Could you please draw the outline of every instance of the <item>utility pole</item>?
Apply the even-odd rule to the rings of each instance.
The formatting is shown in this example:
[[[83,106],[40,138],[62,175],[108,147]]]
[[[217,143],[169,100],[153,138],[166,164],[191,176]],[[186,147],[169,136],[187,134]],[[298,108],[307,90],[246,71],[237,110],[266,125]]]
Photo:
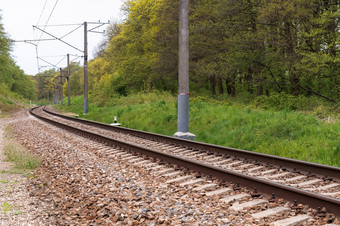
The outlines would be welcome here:
[[[56,90],[55,82],[53,80],[53,103],[56,104],[57,97]]]
[[[68,106],[70,106],[70,71],[69,58],[69,54],[67,54],[67,69],[68,67],[67,71],[67,75],[66,79],[67,77],[68,87]]]
[[[88,52],[87,47],[88,49],[87,36],[87,22],[84,22],[84,114],[87,114],[88,112]]]
[[[178,112],[177,131],[173,136],[185,139],[189,139],[193,140],[196,136],[193,134],[189,133],[189,0],[180,0],[179,19],[179,47],[178,70]]]
[[[105,31],[101,32],[94,30],[106,25],[104,24],[109,24],[109,21],[104,23],[99,21],[100,22],[85,22],[80,26],[67,34],[68,35],[75,31],[76,30],[83,25],[84,25],[84,49],[83,51],[63,40],[63,38],[67,35],[61,36],[63,37],[58,37],[52,34],[47,32],[43,29],[42,29],[37,26],[33,26],[33,28],[35,28],[39,30],[44,33],[45,33],[53,38],[53,39],[50,40],[57,40],[83,53],[84,55],[84,114],[88,114],[88,49],[87,34],[88,32],[99,33],[103,34]],[[94,25],[98,25],[88,30],[87,25],[89,24]],[[45,40],[39,39],[43,42]],[[23,40],[26,41],[31,41],[29,40]],[[67,26],[68,26],[68,24],[64,25]],[[35,41],[39,41],[37,40],[32,40]],[[63,25],[59,25],[59,26],[63,26]],[[38,59],[42,60],[41,58]],[[54,66],[56,65],[51,65]]]
[[[61,105],[63,105],[63,87],[62,72],[62,68],[60,68],[60,93]]]

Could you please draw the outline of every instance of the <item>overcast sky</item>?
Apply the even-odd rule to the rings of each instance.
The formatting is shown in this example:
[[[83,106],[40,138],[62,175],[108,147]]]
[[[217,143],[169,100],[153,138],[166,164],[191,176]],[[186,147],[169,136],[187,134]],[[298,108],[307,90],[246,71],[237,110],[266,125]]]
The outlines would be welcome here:
[[[49,33],[59,38],[74,30],[71,34],[66,36],[62,39],[76,48],[71,47],[57,40],[51,41],[39,41],[37,49],[34,45],[23,42],[16,42],[13,46],[12,56],[19,66],[24,70],[26,74],[35,75],[38,71],[38,63],[42,71],[52,68],[51,64],[61,67],[65,67],[67,63],[66,54],[71,54],[71,60],[77,61],[83,64],[83,58],[76,58],[83,55],[84,43],[84,28],[79,26],[85,21],[94,22],[121,21],[125,14],[121,10],[124,0],[26,0],[1,0],[0,6],[2,18],[2,22],[9,37],[14,40],[25,40],[48,39],[54,38],[36,29],[33,29],[33,25],[41,25],[39,28],[44,30]],[[89,59],[93,58],[96,47],[103,39],[103,34],[88,32],[88,45]],[[106,25],[95,31],[101,31],[106,30]],[[88,30],[97,25],[88,24]],[[50,25],[65,25],[66,23],[70,26],[47,26]],[[37,63],[37,56],[36,51],[41,59]],[[37,42],[32,43],[37,45]]]

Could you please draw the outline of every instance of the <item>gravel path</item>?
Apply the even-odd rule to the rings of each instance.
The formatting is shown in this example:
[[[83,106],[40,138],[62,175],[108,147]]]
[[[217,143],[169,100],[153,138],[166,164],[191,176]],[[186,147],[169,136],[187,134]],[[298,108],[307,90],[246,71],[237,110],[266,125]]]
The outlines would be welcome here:
[[[16,121],[20,119],[23,115],[28,113],[19,112],[12,117],[0,119],[0,225],[43,225],[44,219],[43,220],[45,214],[38,204],[36,206],[37,199],[33,197],[30,197],[27,187],[29,185],[28,178],[20,174],[16,174],[12,165],[10,162],[6,161],[6,157],[4,154],[4,148],[6,144],[12,141],[4,137],[4,130],[7,125]]]

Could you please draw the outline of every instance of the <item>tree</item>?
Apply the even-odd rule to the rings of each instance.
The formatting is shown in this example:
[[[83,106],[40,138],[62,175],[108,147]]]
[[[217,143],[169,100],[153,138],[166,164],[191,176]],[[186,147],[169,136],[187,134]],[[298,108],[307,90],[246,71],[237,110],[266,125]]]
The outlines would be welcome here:
[[[0,14],[0,82],[1,86],[6,86],[10,90],[26,98],[33,99],[35,96],[34,84],[32,80],[18,67],[10,56],[11,44],[10,40],[7,36],[2,23],[2,18]]]

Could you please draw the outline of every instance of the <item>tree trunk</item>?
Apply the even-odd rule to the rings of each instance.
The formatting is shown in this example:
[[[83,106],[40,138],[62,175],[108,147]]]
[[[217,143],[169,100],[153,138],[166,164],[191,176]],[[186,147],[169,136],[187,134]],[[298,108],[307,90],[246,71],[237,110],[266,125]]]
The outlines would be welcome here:
[[[256,80],[258,81],[256,82],[257,86],[257,96],[259,96],[263,95],[263,82],[262,78]]]
[[[252,79],[253,81],[252,76],[252,72],[253,74],[251,67],[249,67],[248,70],[247,77],[246,75],[247,82],[246,80],[247,85],[247,89],[250,94],[253,94],[254,92],[252,85]]]
[[[225,80],[227,89],[227,93],[232,96],[234,97],[236,94],[235,81],[232,79],[228,77]]]
[[[211,87],[211,92],[213,97],[217,96],[216,95],[216,80],[214,75],[210,76],[209,75],[209,80]]]
[[[221,77],[218,77],[217,80],[219,92],[219,94],[223,94],[224,92],[223,86],[222,79]]]
[[[294,49],[294,43],[293,36],[291,30],[291,23],[289,22],[285,22],[284,27],[286,40],[287,42],[286,50],[287,52],[287,59],[289,75],[289,78],[292,89],[291,88],[291,93],[294,95],[298,95],[299,93],[299,79],[297,76],[297,75],[294,70],[293,66],[295,59],[296,55]]]

